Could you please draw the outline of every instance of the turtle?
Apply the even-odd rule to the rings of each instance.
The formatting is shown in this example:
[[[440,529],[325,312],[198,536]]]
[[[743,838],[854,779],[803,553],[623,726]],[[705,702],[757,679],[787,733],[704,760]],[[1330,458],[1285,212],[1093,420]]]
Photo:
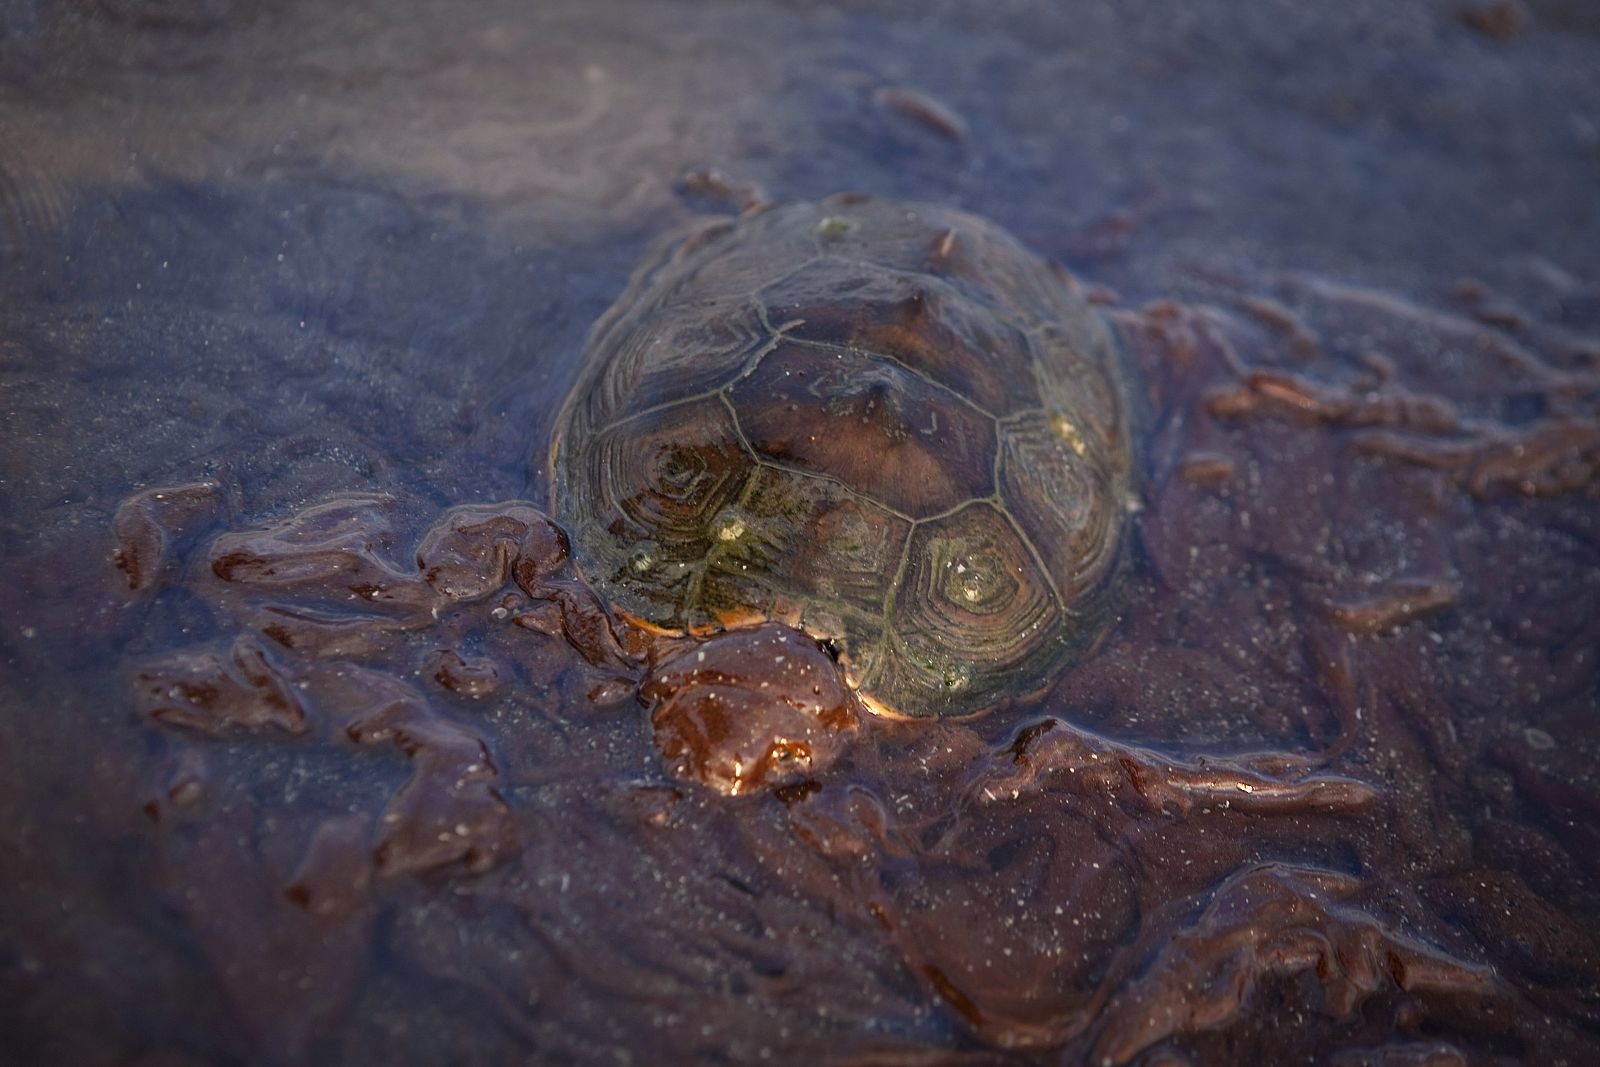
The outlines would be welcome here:
[[[899,719],[970,716],[1042,688],[1103,635],[1116,605],[1136,502],[1132,373],[1115,333],[1065,271],[1035,254],[997,224],[955,208],[846,193],[812,203],[759,203],[737,217],[706,220],[660,243],[591,332],[547,454],[551,512],[568,536],[576,570],[619,619],[657,635],[699,635],[784,626],[814,638],[836,658],[849,688],[871,713]]]

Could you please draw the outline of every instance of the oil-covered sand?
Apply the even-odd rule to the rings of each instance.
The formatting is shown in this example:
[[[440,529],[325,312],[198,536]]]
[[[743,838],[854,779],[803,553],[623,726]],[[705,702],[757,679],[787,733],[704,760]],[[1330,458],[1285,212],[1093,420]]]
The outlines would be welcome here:
[[[67,1063],[364,1062],[1583,1063],[1600,1030],[1598,390],[1600,386],[1600,25],[1581,3],[1358,3],[1331,10],[1236,4],[640,4],[134,5],[15,3],[0,13],[0,1026],[9,1059]],[[864,721],[810,776],[730,797],[663,758],[639,692],[645,669],[544,528],[546,450],[587,333],[656,237],[753,195],[811,201],[843,189],[957,206],[993,220],[1069,271],[1124,339],[1143,400],[1135,543],[1118,619],[1095,650],[1042,694],[961,722]]]

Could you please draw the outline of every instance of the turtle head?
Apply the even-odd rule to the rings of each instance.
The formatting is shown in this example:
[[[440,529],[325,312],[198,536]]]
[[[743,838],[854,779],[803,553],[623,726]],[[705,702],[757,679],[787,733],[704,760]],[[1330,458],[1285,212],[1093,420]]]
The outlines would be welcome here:
[[[833,657],[815,639],[777,622],[727,631],[702,640],[685,641],[652,669],[639,691],[649,706],[655,742],[674,774],[700,782],[730,796],[804,779],[831,764],[846,739],[858,729],[863,709]]]

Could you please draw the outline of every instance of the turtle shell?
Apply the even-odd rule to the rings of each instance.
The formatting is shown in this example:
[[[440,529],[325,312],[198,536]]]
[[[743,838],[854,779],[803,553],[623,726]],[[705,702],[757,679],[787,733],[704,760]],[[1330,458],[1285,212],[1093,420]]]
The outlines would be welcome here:
[[[621,614],[660,631],[701,632],[777,619],[834,643],[851,683],[879,713],[918,716],[967,715],[1039,686],[1096,640],[1107,622],[1129,510],[1130,436],[1122,357],[1107,325],[1062,275],[990,222],[956,210],[850,196],[771,208],[702,226],[650,259],[590,335],[580,377],[561,414],[551,458],[552,503],[583,574]]]

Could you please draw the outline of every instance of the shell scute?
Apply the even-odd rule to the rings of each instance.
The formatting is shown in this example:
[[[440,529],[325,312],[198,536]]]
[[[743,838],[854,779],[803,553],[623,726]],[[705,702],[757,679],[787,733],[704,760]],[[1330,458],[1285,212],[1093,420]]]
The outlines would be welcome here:
[[[1003,416],[1041,402],[1030,369],[1030,349],[1023,332],[992,313],[984,303],[931,275],[888,270],[868,262],[829,256],[816,259],[758,293],[770,320],[798,323],[786,331],[789,337],[871,353],[894,360],[993,416]]]
[[[669,397],[684,397],[713,391],[739,373],[770,341],[757,307],[748,301],[719,299],[665,304],[651,311],[652,330],[634,329],[631,321],[620,324],[609,346],[611,370],[582,401],[588,425],[598,432]]]
[[[581,468],[574,472],[589,489],[582,499],[570,500],[565,510],[570,530],[582,532],[586,573],[606,598],[618,600],[647,622],[663,626],[683,626],[685,602],[709,552],[717,545],[716,521],[741,493],[754,463],[742,445],[725,404],[713,397],[653,409],[596,434],[580,455]]]
[[[860,352],[785,343],[767,355],[752,372],[729,391],[743,433],[755,452],[775,462],[837,478],[851,489],[899,513],[917,518],[947,510],[964,500],[993,492],[994,420],[964,404],[948,390],[913,373],[895,361]]]
[[[1113,562],[1104,555],[1118,544],[1112,528],[1122,521],[1123,501],[1119,499],[1097,444],[1061,411],[1031,412],[1001,426],[999,473],[1000,499],[1022,529],[1042,532],[1032,539],[1063,600],[1070,603]]]
[[[806,590],[806,601],[831,610],[881,621],[912,523],[831,479],[795,476],[791,471],[765,467],[756,475],[748,509],[774,526],[791,531],[783,550],[764,562],[763,572],[778,590]]]
[[[894,686],[880,687],[880,697],[893,705],[944,708],[969,706],[972,701],[991,702],[1015,688],[1015,673],[1026,673],[1052,657],[1062,639],[1062,608],[1051,581],[1025,539],[1004,512],[988,502],[978,502],[954,514],[919,525],[912,533],[907,571],[899,587],[892,614],[892,628],[907,652],[908,669]]]

